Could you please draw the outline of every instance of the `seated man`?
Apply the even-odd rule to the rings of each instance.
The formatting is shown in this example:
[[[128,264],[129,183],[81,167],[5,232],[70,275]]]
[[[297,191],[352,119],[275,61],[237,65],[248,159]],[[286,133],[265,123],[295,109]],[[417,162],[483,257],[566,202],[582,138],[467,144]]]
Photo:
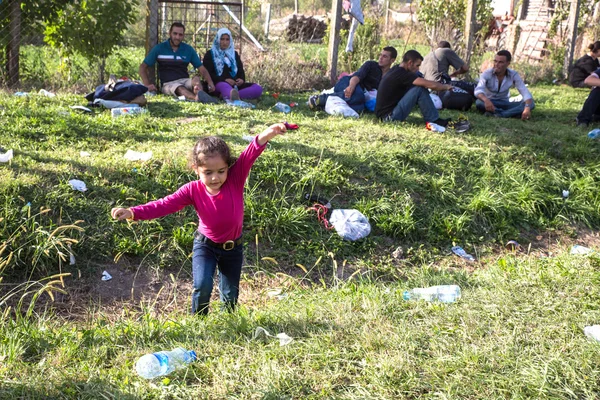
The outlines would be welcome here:
[[[185,28],[183,24],[176,22],[170,27],[168,40],[153,47],[139,67],[139,71],[142,81],[149,91],[156,91],[156,86],[150,82],[148,74],[148,67],[158,63],[160,80],[162,85],[162,92],[167,95],[184,96],[190,100],[195,100],[207,103],[216,103],[217,99],[203,92],[199,76],[195,76],[190,80],[187,66],[191,63],[208,83],[208,92],[212,92],[216,89],[208,72],[204,67],[196,51],[189,45],[183,42]]]
[[[423,57],[415,50],[409,50],[403,55],[402,63],[390,69],[379,85],[376,103],[375,113],[379,119],[386,121],[404,121],[417,103],[426,122],[431,122],[446,127],[449,121],[440,118],[427,89],[438,90],[454,90],[450,84],[444,84],[422,78],[418,73]]]
[[[316,95],[309,97],[309,107],[314,110],[318,108],[323,109],[329,96],[336,96],[345,100],[350,107],[358,113],[362,112],[365,107],[365,100],[364,91],[368,91],[377,89],[383,76],[386,75],[397,56],[397,50],[393,47],[385,47],[380,54],[378,62],[372,61],[368,61],[363,64],[358,71],[351,75],[342,77],[334,87],[334,93],[328,94]]]
[[[471,83],[462,81],[452,81],[452,79],[469,71],[469,66],[452,50],[449,42],[445,41],[439,41],[437,49],[425,56],[421,66],[421,71],[425,79],[447,84],[451,84],[464,90],[472,94],[474,89],[475,85]],[[454,72],[449,75],[449,69],[450,65],[454,68]]]
[[[586,86],[584,82],[586,78],[600,67],[598,59],[600,56],[600,41],[596,41],[596,42],[588,46],[589,53],[578,59],[575,63],[570,71],[568,79],[571,86],[575,88],[585,88]]]
[[[475,96],[477,97],[476,106],[478,110],[488,116],[494,116],[504,118],[519,117],[523,120],[529,120],[531,117],[531,111],[535,106],[532,96],[520,76],[517,72],[508,68],[511,61],[511,53],[506,50],[501,50],[495,55],[494,62],[494,67],[483,72],[475,91]],[[522,96],[521,102],[510,102],[509,100],[511,87],[515,87]]]
[[[599,68],[587,77],[584,81],[584,85],[592,87],[592,89],[581,110],[576,119],[577,126],[587,127],[592,122],[600,121],[600,68]]]

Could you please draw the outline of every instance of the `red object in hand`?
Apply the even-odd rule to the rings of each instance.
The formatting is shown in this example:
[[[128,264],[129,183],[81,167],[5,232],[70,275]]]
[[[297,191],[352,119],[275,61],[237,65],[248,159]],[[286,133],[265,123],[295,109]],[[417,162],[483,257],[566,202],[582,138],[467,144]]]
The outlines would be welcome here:
[[[273,93],[272,96],[273,97],[276,99],[280,98],[279,97],[279,93]]]
[[[288,122],[284,122],[284,124],[287,130],[295,130],[299,129],[299,126],[296,124],[289,124]]]

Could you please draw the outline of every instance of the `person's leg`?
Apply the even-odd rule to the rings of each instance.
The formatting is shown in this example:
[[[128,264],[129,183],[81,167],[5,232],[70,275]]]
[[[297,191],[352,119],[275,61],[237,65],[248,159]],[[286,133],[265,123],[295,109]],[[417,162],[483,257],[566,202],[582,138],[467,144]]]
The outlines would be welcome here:
[[[239,90],[240,99],[254,99],[258,98],[262,95],[263,89],[261,86],[255,83],[253,83],[249,86]]]
[[[414,86],[407,91],[394,109],[391,115],[391,121],[403,121],[407,118],[414,106],[418,104],[422,114],[426,122],[434,122],[440,117],[430,97],[427,89],[418,86]]]
[[[357,86],[354,91],[352,95],[349,99],[344,98],[348,105],[355,111],[360,114],[365,108],[365,102],[366,102],[364,93],[363,89],[359,86]]]
[[[332,93],[322,94],[318,96],[317,105],[324,109],[326,103],[329,96],[334,96],[339,97],[347,101],[344,91],[349,85],[351,76],[344,76],[336,83],[333,89],[335,91]],[[363,96],[364,98],[364,93]]]
[[[496,114],[500,117],[504,118],[508,118],[519,117],[520,118],[525,108],[525,101],[517,102],[511,102],[507,100],[494,100],[493,102],[496,108]],[[531,110],[535,109],[535,104],[532,100]]]
[[[478,99],[477,99],[475,103],[476,105],[477,110],[481,113],[486,113],[485,104],[482,100]]]
[[[239,285],[243,260],[243,244],[240,244],[229,251],[223,250],[219,250],[218,266],[219,270],[219,284],[220,296],[222,303],[222,308],[229,311],[233,311],[237,304],[239,293]]]
[[[177,96],[177,91],[180,87],[185,86],[185,83],[190,79],[188,78],[181,78],[183,79],[178,79],[173,81],[165,82],[162,84],[161,88],[162,92],[166,95],[173,96]]]
[[[195,84],[199,84],[199,77],[194,77],[194,79],[198,78],[193,83],[192,79],[188,79],[184,81],[184,85],[179,86],[175,91],[176,96],[184,96],[189,100],[196,100],[196,95],[193,88]]]
[[[588,124],[594,120],[594,114],[600,114],[600,88],[594,88],[590,93],[577,117],[577,124]]]
[[[215,253],[215,249],[195,238],[193,248],[192,262],[193,282],[192,306],[191,310],[192,314],[197,314],[206,315],[208,312],[208,308],[213,287],[213,279],[217,263],[217,259]]]
[[[231,95],[231,92],[233,88],[229,83],[222,81],[215,84],[216,91],[219,91],[223,99],[226,100],[230,99]]]

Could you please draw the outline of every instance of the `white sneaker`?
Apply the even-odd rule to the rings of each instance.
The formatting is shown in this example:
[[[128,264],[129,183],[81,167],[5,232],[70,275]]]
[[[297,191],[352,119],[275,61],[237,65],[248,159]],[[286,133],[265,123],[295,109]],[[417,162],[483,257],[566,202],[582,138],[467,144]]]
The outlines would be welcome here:
[[[432,122],[427,122],[426,124],[426,128],[431,131],[434,132],[441,132],[441,133],[446,131],[446,128],[442,126]]]

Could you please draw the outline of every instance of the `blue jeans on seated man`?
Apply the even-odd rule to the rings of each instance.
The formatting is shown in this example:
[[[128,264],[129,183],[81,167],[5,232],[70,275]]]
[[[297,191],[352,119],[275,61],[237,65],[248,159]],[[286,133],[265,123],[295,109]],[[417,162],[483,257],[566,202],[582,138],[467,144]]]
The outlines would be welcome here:
[[[404,121],[408,116],[416,104],[418,105],[425,121],[426,122],[434,122],[439,119],[439,114],[432,101],[428,90],[419,86],[414,86],[408,90],[398,103],[390,115],[384,120],[397,121]]]
[[[344,76],[338,81],[334,87],[334,92],[327,94],[323,94],[319,96],[319,104],[324,107],[329,96],[336,96],[342,98],[352,109],[358,113],[360,113],[364,110],[365,106],[365,99],[364,92],[361,86],[358,84],[350,98],[346,98],[345,95],[344,90],[349,86],[350,82],[351,76]]]
[[[507,99],[496,99],[491,101],[495,108],[494,115],[503,118],[509,118],[516,117],[520,118],[525,108],[525,101],[515,102],[511,102]],[[482,100],[478,99],[476,101],[476,107],[481,113],[486,113],[485,104]],[[535,104],[532,99],[531,111],[535,108]]]
[[[222,309],[229,310],[235,309],[238,299],[240,278],[243,259],[243,244],[239,244],[229,251],[209,245],[200,239],[196,238],[193,243],[192,268],[193,276],[192,313],[204,315],[208,314],[208,308],[213,288],[213,280],[218,265],[219,273],[219,284],[220,298],[222,302]]]

